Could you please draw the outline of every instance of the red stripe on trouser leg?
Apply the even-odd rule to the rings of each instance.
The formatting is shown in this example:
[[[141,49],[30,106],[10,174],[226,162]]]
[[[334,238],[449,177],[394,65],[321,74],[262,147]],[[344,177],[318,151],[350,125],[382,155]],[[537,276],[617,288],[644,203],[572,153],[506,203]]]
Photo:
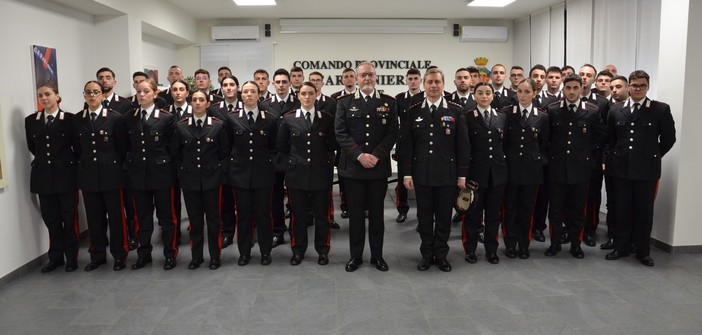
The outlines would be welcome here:
[[[133,219],[134,217],[134,223],[135,235],[137,235],[139,231],[139,221],[137,207],[136,205],[135,192],[132,192],[132,199],[134,214]]]
[[[333,184],[329,189],[329,203],[328,214],[327,216],[329,220],[330,221],[334,219],[334,210],[333,191]]]
[[[529,220],[529,225],[528,236],[527,234],[528,241],[532,241],[532,235],[534,222],[534,218],[536,207],[536,201],[538,194],[539,190],[541,186],[537,186],[535,192],[534,198],[534,202]]]
[[[293,192],[288,192],[288,202],[290,205],[291,214],[290,223],[290,228],[289,228],[291,232],[290,237],[291,235],[291,249],[293,249],[296,245],[295,227],[296,219],[297,219],[294,204],[290,195]]]
[[[124,205],[124,198],[123,189],[120,189],[119,197],[120,199],[120,205],[121,225],[123,237],[123,248],[126,254],[128,254],[129,249],[128,244],[129,244],[129,240],[127,228],[126,217],[124,210],[123,211]],[[125,258],[126,260],[126,255]]]
[[[171,211],[173,226],[174,226],[173,233],[174,231],[173,237],[172,244],[171,246],[174,252],[174,258],[178,256],[178,248],[177,243],[178,233],[180,232],[176,231],[179,229],[177,222],[177,218],[178,220],[175,210],[175,189],[173,186],[171,189]]]

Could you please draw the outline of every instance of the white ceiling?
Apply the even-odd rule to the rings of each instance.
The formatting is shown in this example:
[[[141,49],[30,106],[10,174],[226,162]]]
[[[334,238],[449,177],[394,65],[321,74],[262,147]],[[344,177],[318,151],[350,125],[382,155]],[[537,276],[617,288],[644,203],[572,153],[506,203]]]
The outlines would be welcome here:
[[[276,0],[278,6],[268,7],[239,7],[231,0],[166,0],[198,19],[238,19],[261,18],[422,18],[461,19],[519,19],[558,3],[564,2],[564,0],[518,0],[503,8],[487,8],[467,7],[468,0],[322,0]]]

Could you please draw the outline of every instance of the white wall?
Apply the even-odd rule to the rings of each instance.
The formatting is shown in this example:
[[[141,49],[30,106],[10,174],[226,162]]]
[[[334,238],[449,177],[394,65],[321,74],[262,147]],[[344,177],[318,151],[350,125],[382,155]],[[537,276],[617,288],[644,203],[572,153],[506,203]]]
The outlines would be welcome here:
[[[169,67],[175,63],[176,48],[174,44],[163,40],[153,36],[144,34],[142,38],[143,66],[153,66],[153,69],[159,69],[159,85],[168,85],[167,76]]]
[[[0,192],[0,210],[3,230],[0,236],[0,278],[42,254],[48,250],[48,234],[39,213],[37,198],[29,193],[29,177],[30,157],[24,136],[24,118],[34,112],[36,107],[35,89],[32,76],[32,60],[29,46],[35,44],[57,48],[58,86],[64,102],[60,105],[63,109],[74,112],[82,106],[83,99],[80,93],[87,78],[94,78],[95,56],[91,49],[96,36],[92,31],[93,18],[48,1],[40,0],[22,1],[0,0],[2,10],[0,14],[0,45],[4,46],[0,71],[5,79],[0,81],[0,111],[2,119],[2,133],[6,153],[5,170],[9,186]],[[21,27],[21,33],[8,33],[18,31]]]
[[[290,69],[296,60],[361,60],[365,59],[382,60],[430,60],[445,72],[449,80],[445,89],[452,92],[455,88],[452,83],[453,74],[457,68],[475,65],[473,59],[480,56],[487,57],[489,61],[488,68],[497,63],[503,63],[509,68],[512,63],[512,21],[448,20],[446,31],[443,35],[431,34],[345,34],[338,35],[330,34],[279,34],[278,19],[265,20],[219,20],[201,21],[198,25],[198,43],[203,44],[212,44],[210,30],[212,25],[258,25],[262,27],[266,23],[272,24],[272,37],[262,37],[262,41],[275,43],[275,67]],[[510,32],[507,43],[460,43],[457,37],[452,36],[454,23],[461,25],[497,25],[508,26]],[[199,66],[199,48],[195,46],[178,49],[178,61],[187,75],[191,75]],[[406,90],[406,86],[379,86],[377,87],[393,94]],[[399,74],[404,76],[406,69],[390,70],[376,69],[379,75]],[[343,86],[325,86],[323,92],[327,95],[339,90]],[[341,74],[342,69],[334,70],[318,70],[326,76]],[[250,79],[253,74],[236,74],[240,80]],[[314,70],[305,70],[306,75]],[[271,74],[276,69],[268,69]]]

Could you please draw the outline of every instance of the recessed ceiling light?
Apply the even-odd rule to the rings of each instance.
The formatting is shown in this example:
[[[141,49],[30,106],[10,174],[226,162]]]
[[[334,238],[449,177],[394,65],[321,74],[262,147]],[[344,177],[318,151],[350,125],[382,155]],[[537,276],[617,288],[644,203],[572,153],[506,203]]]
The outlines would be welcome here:
[[[239,6],[275,6],[276,4],[275,0],[234,0],[235,3]]]
[[[467,4],[467,6],[478,7],[504,7],[510,4],[516,0],[473,0]]]

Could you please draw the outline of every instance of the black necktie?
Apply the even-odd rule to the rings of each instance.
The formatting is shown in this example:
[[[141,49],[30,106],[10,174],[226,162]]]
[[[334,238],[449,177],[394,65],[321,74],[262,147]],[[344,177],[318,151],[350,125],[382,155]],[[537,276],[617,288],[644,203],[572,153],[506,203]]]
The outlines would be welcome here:
[[[108,107],[109,103],[109,101],[107,100],[103,100],[102,103],[103,107]]]
[[[197,126],[198,130],[202,130],[202,126],[203,122],[201,119],[198,119],[197,122]]]
[[[305,116],[307,123],[308,127],[311,127],[312,125],[311,115],[309,114],[311,114],[308,110],[306,113],[305,111]]]
[[[147,112],[146,110],[142,110],[141,112],[142,116],[141,119],[142,123],[146,123],[147,121]]]
[[[233,105],[232,104],[228,104],[228,112],[232,112],[233,108]]]
[[[369,102],[371,98],[370,95],[368,95],[364,97],[366,103],[370,103]]]
[[[253,113],[254,112],[250,111],[246,114],[248,114],[248,119],[249,127],[252,128],[254,127],[255,123],[253,116]]]
[[[523,121],[526,121],[528,117],[528,110],[526,109],[525,108],[522,112],[522,117]]]
[[[495,94],[495,96],[498,100],[501,96],[501,92],[500,91],[496,91]]]
[[[47,115],[47,120],[46,124],[49,125],[53,122],[54,118],[54,116],[53,115],[49,115],[48,117]]]
[[[569,108],[571,112],[571,113],[575,114],[576,112],[576,106],[575,104],[571,104],[570,103]]]
[[[91,112],[90,115],[91,128],[92,127],[94,127],[94,123],[97,117],[97,114],[95,112]]]
[[[489,126],[490,120],[490,114],[488,110],[487,110],[485,111],[484,112],[484,117],[486,124],[488,124]]]
[[[638,111],[639,111],[640,104],[638,103],[636,103],[633,105],[632,116],[635,116]]]
[[[463,97],[461,98],[460,99],[461,105],[464,106],[467,104],[467,98]]]
[[[433,105],[430,107],[431,113],[432,118],[434,118],[434,117],[436,113],[437,107],[436,105]]]
[[[284,108],[285,101],[281,100],[279,102],[281,110]]]

